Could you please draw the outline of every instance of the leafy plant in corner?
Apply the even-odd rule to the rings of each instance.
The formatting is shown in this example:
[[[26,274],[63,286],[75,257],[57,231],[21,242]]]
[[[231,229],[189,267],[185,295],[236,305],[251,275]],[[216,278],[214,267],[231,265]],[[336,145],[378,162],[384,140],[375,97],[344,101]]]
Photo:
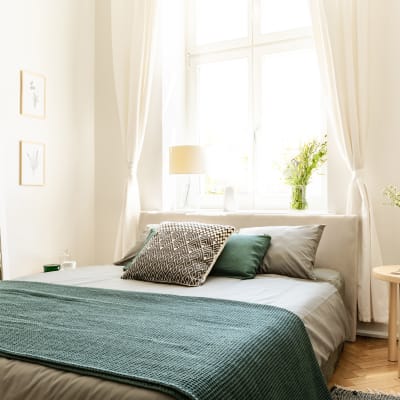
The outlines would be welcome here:
[[[326,162],[327,156],[327,136],[325,135],[321,141],[314,139],[306,143],[301,146],[297,155],[287,163],[284,173],[285,183],[292,186],[291,209],[302,210],[307,208],[307,202],[305,196],[306,185],[307,186],[314,171],[318,169]]]
[[[383,193],[385,197],[389,200],[391,206],[400,207],[400,191],[396,186],[392,185],[387,185],[383,192]]]

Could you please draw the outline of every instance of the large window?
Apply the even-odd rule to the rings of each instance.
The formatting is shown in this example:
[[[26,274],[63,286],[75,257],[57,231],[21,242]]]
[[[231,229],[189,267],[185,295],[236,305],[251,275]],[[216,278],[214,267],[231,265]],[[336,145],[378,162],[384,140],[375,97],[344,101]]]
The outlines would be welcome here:
[[[308,0],[187,0],[187,73],[188,135],[207,148],[208,170],[203,185],[203,207],[220,207],[224,188],[231,185],[235,187],[240,208],[273,209],[284,209],[289,207],[290,188],[283,181],[283,168],[302,143],[325,134],[324,118],[318,69],[311,33]],[[324,210],[326,203],[326,175],[314,176],[307,195],[310,208]]]

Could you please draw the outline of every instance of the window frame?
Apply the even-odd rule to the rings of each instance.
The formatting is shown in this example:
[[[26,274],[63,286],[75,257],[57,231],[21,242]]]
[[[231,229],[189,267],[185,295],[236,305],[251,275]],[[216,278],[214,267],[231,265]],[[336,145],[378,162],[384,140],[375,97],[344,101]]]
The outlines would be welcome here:
[[[247,196],[242,197],[237,193],[239,209],[288,210],[289,204],[285,207],[283,202],[284,194],[271,201],[263,208],[255,206],[261,202],[256,200],[255,179],[255,150],[260,129],[262,115],[261,111],[262,93],[261,85],[256,85],[255,82],[261,82],[262,59],[265,54],[269,54],[308,49],[315,49],[311,27],[306,27],[265,34],[261,33],[261,0],[248,0],[248,37],[244,38],[221,41],[203,45],[195,46],[195,25],[194,16],[195,0],[187,0],[185,13],[186,49],[186,102],[187,106],[186,115],[186,127],[185,140],[195,143],[199,142],[199,138],[196,133],[196,70],[199,65],[214,62],[243,58],[247,58],[248,62],[249,96],[248,102],[249,114],[249,142],[251,141],[251,154],[249,154],[249,166],[251,170],[250,182],[250,190]],[[206,194],[202,192],[201,208],[207,209],[214,208],[220,208],[223,201],[223,195],[213,194]],[[327,208],[327,179],[325,179],[321,188],[321,200],[318,207],[324,212]],[[323,167],[323,173],[327,175],[327,167]]]

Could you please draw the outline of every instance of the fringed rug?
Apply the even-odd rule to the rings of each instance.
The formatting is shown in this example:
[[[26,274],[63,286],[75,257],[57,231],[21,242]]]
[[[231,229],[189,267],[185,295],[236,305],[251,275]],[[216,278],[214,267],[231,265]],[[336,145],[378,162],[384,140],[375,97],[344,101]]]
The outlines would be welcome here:
[[[366,392],[349,389],[338,387],[333,387],[331,392],[332,400],[400,400],[400,395],[380,393],[375,391],[370,391]]]

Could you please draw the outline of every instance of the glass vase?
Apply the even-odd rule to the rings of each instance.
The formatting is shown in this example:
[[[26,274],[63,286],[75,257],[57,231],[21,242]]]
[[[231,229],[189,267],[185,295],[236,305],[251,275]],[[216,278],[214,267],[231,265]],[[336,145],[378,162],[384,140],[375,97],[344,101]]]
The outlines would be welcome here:
[[[298,210],[303,210],[307,208],[306,191],[306,185],[294,185],[292,186],[291,199],[291,203],[290,205],[291,209]]]

